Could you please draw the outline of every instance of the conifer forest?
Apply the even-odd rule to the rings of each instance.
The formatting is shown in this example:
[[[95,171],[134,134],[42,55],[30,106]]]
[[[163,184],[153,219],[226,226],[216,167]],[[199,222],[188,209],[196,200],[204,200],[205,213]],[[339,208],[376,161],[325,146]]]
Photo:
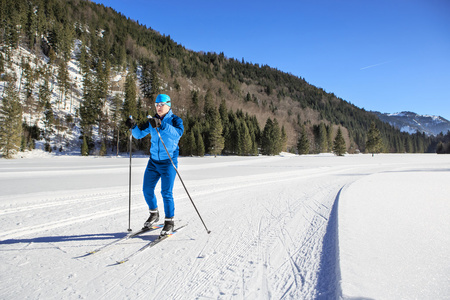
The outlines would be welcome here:
[[[219,155],[276,155],[283,151],[301,154],[332,152],[339,156],[345,153],[401,153],[450,152],[450,134],[429,137],[423,133],[408,134],[380,121],[376,116],[321,88],[313,86],[304,79],[268,66],[250,63],[243,59],[229,58],[225,53],[195,52],[184,47],[172,39],[107,7],[83,0],[0,0],[0,151],[3,157],[11,157],[18,152],[39,148],[49,152],[78,153],[85,155],[111,155],[129,151],[129,133],[124,121],[131,114],[140,126],[148,121],[147,116],[155,114],[153,103],[157,94],[162,93],[171,96],[173,112],[183,119],[185,130],[180,143],[180,155],[188,156]],[[149,152],[150,140],[146,138],[141,140],[133,140],[133,151]]]

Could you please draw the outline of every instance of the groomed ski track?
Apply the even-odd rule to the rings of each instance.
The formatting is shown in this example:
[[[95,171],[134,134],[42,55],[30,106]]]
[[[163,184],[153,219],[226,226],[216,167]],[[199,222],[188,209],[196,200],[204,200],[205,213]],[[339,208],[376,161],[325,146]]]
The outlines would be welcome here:
[[[0,196],[0,211],[2,230],[0,234],[0,256],[3,263],[1,267],[0,299],[44,299],[53,298],[76,299],[336,299],[341,296],[340,283],[338,220],[339,199],[344,196],[346,188],[359,179],[374,174],[408,167],[408,160],[385,165],[366,155],[344,157],[324,156],[287,156],[239,158],[233,157],[180,158],[179,170],[199,210],[212,233],[207,235],[180,183],[176,183],[174,193],[176,201],[176,217],[190,224],[182,232],[146,252],[124,265],[112,266],[116,260],[133,252],[149,241],[156,238],[158,233],[150,233],[124,242],[105,253],[83,258],[77,258],[88,251],[125,235],[128,221],[127,158],[84,159],[79,157],[9,161],[0,165],[2,181],[11,185],[7,193]],[[132,229],[138,230],[148,215],[141,192],[142,175],[147,158],[134,158],[133,165]],[[56,185],[46,191],[34,186],[22,193],[20,186],[33,185],[34,178],[47,179],[42,187]],[[78,182],[70,189],[61,189],[57,186],[79,178],[81,171],[85,185]],[[29,170],[25,177],[18,176],[23,163]],[[39,289],[27,288],[30,282],[41,282]],[[162,202],[157,191],[160,207]],[[74,164],[77,169],[73,175]]]

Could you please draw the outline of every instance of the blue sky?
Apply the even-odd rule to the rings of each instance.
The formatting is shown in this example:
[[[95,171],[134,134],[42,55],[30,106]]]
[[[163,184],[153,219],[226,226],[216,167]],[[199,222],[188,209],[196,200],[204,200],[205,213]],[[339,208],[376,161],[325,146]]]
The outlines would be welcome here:
[[[262,65],[267,65],[303,78],[308,82],[364,109],[392,113],[408,110],[421,114],[439,115],[450,120],[450,0],[362,0],[234,1],[215,1],[195,0],[191,1],[115,0],[95,0],[161,33],[170,36],[174,41],[193,51],[222,52],[228,57]]]

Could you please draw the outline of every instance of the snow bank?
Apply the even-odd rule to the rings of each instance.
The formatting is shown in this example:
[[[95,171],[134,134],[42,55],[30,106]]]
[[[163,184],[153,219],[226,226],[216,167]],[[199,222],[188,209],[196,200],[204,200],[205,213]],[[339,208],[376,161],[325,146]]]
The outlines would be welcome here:
[[[373,174],[363,178],[350,185],[341,195],[339,211],[339,236],[342,285],[343,295],[348,298],[399,299],[450,299],[450,211],[450,170],[427,168],[414,170],[403,169]]]

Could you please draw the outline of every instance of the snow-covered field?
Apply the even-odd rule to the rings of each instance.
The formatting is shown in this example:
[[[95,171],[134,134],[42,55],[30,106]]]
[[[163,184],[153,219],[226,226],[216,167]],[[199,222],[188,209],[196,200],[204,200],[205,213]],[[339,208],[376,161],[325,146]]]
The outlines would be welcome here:
[[[186,228],[157,246],[143,252],[125,264],[115,265],[116,261],[123,258],[156,237],[156,233],[129,240],[97,254],[81,257],[86,253],[126,234],[128,226],[128,157],[87,158],[74,156],[35,157],[12,160],[0,160],[0,262],[0,299],[337,299],[341,297],[348,299],[450,299],[450,159],[444,155],[352,155],[337,157],[329,155],[297,156],[287,154],[273,157],[229,157],[179,158],[179,171],[211,234],[207,234],[181,184],[177,179],[175,191],[177,225],[188,223]],[[148,215],[141,191],[142,177],[147,157],[134,157],[132,167],[132,202],[131,229],[139,230]]]

